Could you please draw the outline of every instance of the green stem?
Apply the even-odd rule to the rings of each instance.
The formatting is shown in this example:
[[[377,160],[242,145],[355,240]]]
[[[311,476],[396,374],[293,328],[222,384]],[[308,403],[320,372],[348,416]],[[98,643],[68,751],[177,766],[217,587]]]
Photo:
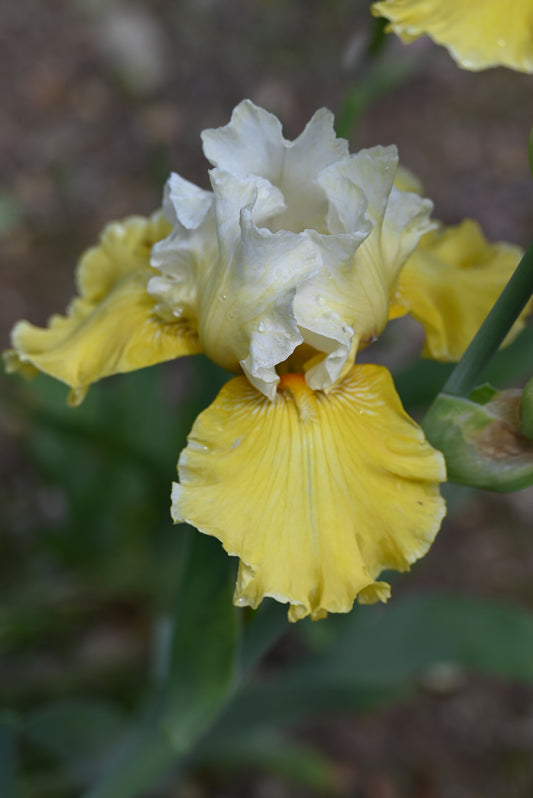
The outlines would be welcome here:
[[[482,373],[502,343],[514,323],[533,294],[533,244],[530,244],[509,282],[450,376],[442,389],[442,393],[455,396],[468,397],[477,384]]]

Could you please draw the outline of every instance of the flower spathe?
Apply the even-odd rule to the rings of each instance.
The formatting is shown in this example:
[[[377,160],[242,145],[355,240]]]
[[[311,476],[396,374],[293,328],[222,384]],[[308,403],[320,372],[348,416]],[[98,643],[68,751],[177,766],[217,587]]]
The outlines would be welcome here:
[[[402,408],[389,373],[381,367],[357,364],[357,352],[378,336],[390,317],[408,312],[422,316],[417,280],[402,277],[421,236],[432,235],[431,204],[414,190],[400,190],[394,181],[410,188],[410,181],[398,171],[397,148],[377,146],[351,155],[344,140],[335,138],[332,115],[324,109],[317,112],[297,139],[285,140],[278,119],[246,100],[235,109],[228,126],[203,132],[204,152],[213,165],[209,192],[173,174],[165,187],[163,213],[150,220],[135,218],[108,227],[98,247],[84,256],[78,269],[79,299],[44,331],[22,321],[15,328],[8,366],[43,370],[69,384],[80,401],[90,383],[106,375],[201,351],[236,376],[198,418],[179,460],[179,482],[173,488],[172,515],[221,540],[227,551],[241,559],[235,601],[255,608],[266,595],[289,604],[289,619],[349,611],[356,596],[362,603],[387,599],[390,587],[378,577],[384,569],[406,570],[431,545],[445,510],[437,486],[445,477],[444,460]],[[460,313],[445,303],[438,308],[445,331],[465,322]],[[430,283],[438,300],[439,274]]]
[[[445,46],[460,66],[474,71],[496,66],[503,66],[522,72],[533,73],[533,0],[514,0],[508,4],[500,0],[403,0],[380,0],[372,4],[372,12],[389,20],[388,29],[394,31],[405,43],[427,34],[437,43]]]

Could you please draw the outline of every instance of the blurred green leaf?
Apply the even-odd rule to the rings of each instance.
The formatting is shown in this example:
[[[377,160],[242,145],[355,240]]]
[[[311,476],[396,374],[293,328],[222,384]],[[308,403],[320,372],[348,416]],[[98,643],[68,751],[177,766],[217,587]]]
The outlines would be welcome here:
[[[209,746],[215,747],[214,737],[218,741],[246,736],[257,731],[300,722],[310,717],[327,713],[350,711],[356,713],[367,712],[407,696],[410,690],[403,685],[363,683],[348,674],[317,668],[310,670],[305,666],[300,666],[271,678],[262,683],[248,686],[238,693],[234,701],[207,739]]]
[[[251,732],[244,729],[242,736],[235,738],[218,738],[215,746],[210,749],[206,747],[201,749],[201,758],[194,758],[192,765],[213,766],[226,770],[237,770],[241,772],[245,768],[257,768],[265,771],[272,772],[317,791],[321,791],[330,795],[335,794],[338,788],[335,770],[331,763],[317,751],[309,747],[295,742],[274,731]]]
[[[185,758],[222,710],[234,687],[238,671],[238,650],[239,634],[238,613],[231,601],[235,576],[235,565],[215,540],[182,526],[176,533],[189,536],[189,545],[181,563],[181,577],[174,611],[170,643],[163,647],[168,650],[169,663],[160,665],[164,680],[145,726],[131,736],[129,741],[111,754],[108,770],[100,783],[89,793],[87,798],[134,798],[159,781],[172,769],[175,777]]]
[[[243,675],[248,673],[276,642],[280,640],[281,635],[289,629],[289,624],[287,616],[287,606],[273,600],[268,599],[261,604],[258,609],[254,611],[250,621],[244,630],[242,644],[242,654],[241,658]]]
[[[235,565],[215,540],[194,531],[191,535],[189,557],[175,606],[173,640],[171,645],[164,725],[168,730],[177,752],[186,752],[219,712],[221,704],[233,687],[237,666],[237,645],[239,637],[239,617],[232,601],[235,578]]]
[[[0,714],[0,795],[4,798],[16,798],[17,792],[16,778],[17,764],[17,740],[19,729],[19,724],[15,716],[10,713],[5,712]]]
[[[284,724],[299,722],[313,715],[334,711],[366,712],[409,695],[416,687],[421,678],[441,665],[528,682],[533,681],[533,616],[524,610],[494,601],[447,596],[430,596],[394,600],[388,606],[358,607],[350,614],[333,618],[333,634],[324,638],[324,650],[287,670],[244,688],[238,695],[207,739],[206,744],[214,748],[219,742]]]
[[[399,59],[396,54],[390,57],[386,55],[371,61],[364,77],[347,92],[335,125],[337,135],[344,138],[350,138],[367,109],[372,105],[412,77],[423,65],[423,60],[417,55],[405,55]],[[379,31],[375,46],[380,49],[379,43],[383,34]],[[377,32],[381,23],[377,23]]]
[[[104,775],[93,788],[84,793],[84,798],[132,798],[136,796],[147,795],[147,790],[152,789],[159,783],[164,775],[173,768],[177,775],[177,755],[167,735],[158,725],[137,731],[125,743],[111,751],[106,771]]]
[[[359,607],[349,616],[335,644],[312,664],[307,671],[323,678],[325,674],[351,677],[354,683],[399,683],[415,680],[429,668],[442,663],[456,664],[472,671],[528,682],[533,681],[533,615],[523,609],[495,601],[456,596],[416,597],[392,600],[388,606]]]
[[[10,233],[21,221],[23,217],[23,209],[20,202],[15,193],[9,193],[5,191],[0,191],[0,238]]]
[[[30,713],[26,717],[23,729],[25,739],[45,750],[54,756],[71,764],[88,766],[89,760],[106,755],[110,746],[115,744],[126,732],[128,725],[123,713],[115,706],[107,702],[84,699],[53,702]]]

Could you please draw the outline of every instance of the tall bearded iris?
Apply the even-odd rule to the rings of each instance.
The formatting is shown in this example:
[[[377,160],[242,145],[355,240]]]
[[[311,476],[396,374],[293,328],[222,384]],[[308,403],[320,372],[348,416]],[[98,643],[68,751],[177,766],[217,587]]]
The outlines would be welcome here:
[[[372,11],[375,15],[384,17],[390,21],[389,28],[399,35],[407,43],[424,34],[428,35],[437,43],[445,46],[460,66],[470,70],[479,70],[496,66],[505,66],[522,72],[533,72],[533,0],[513,0],[507,3],[502,0],[380,0],[372,4]]]
[[[84,255],[78,270],[79,294],[66,315],[53,317],[45,330],[21,321],[13,331],[13,349],[6,356],[11,369],[42,370],[69,384],[73,404],[81,401],[90,383],[102,377],[200,351],[236,375],[197,419],[178,463],[179,479],[172,491],[172,516],[220,539],[227,552],[240,558],[235,603],[256,607],[266,595],[290,604],[289,619],[349,611],[356,596],[365,603],[388,599],[389,585],[378,578],[384,569],[405,570],[430,547],[445,510],[437,485],[445,478],[444,461],[403,409],[387,369],[355,363],[358,351],[376,339],[390,318],[411,312],[428,330],[427,354],[452,360],[464,349],[521,255],[515,248],[492,249],[472,222],[445,231],[429,221],[431,202],[394,186],[399,161],[395,147],[377,147],[350,155],[345,140],[336,138],[330,112],[318,110],[296,141],[285,141],[278,119],[246,100],[237,107],[228,126],[203,132],[204,153],[213,165],[208,192],[173,174],[165,187],[163,211],[150,219],[134,218],[107,227],[99,245]],[[456,298],[450,288],[454,281],[462,287]]]

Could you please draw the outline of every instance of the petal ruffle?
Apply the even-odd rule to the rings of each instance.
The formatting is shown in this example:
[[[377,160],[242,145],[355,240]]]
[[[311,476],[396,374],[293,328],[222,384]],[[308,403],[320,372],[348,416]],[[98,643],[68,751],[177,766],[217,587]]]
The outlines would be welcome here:
[[[327,356],[311,364],[307,372],[307,383],[314,389],[327,389],[352,365],[357,349],[376,338],[385,326],[389,312],[389,304],[400,270],[421,236],[434,226],[429,217],[432,207],[431,202],[413,193],[400,191],[393,185],[398,167],[397,147],[378,146],[355,154],[325,170],[318,179],[329,201],[328,226],[337,235],[314,237],[322,251],[323,269],[297,289],[295,303],[295,312],[304,341]]]
[[[227,551],[241,560],[235,596],[236,604],[256,607],[266,595],[290,604],[289,619],[296,620],[309,614],[316,619],[330,612],[349,612],[357,594],[364,603],[388,598],[389,585],[375,581],[383,569],[405,570],[427,551],[439,527],[445,509],[436,484],[446,478],[443,457],[427,443],[420,428],[404,412],[387,369],[377,366],[355,366],[344,380],[327,393],[312,392],[301,373],[284,375],[274,402],[269,401],[242,377],[229,381],[212,405],[198,417],[179,462],[180,483],[173,486],[173,520],[187,521],[205,533],[219,537]]]
[[[520,247],[504,243],[491,244],[484,237],[479,225],[471,220],[465,220],[461,224],[429,233],[423,238],[401,272],[397,291],[391,306],[390,319],[408,312],[424,326],[426,340],[423,355],[440,361],[455,361],[459,360],[513,273],[523,253]],[[505,339],[508,344],[523,329],[523,318],[529,312],[530,304]]]
[[[165,185],[163,201],[163,214],[172,228],[168,236],[154,244],[149,264],[156,270],[148,285],[148,292],[158,300],[155,311],[168,322],[179,318],[184,322],[188,320],[196,325],[199,311],[199,293],[203,282],[207,281],[218,256],[218,244],[215,224],[214,201],[213,193],[201,189],[173,172]]]
[[[390,28],[406,42],[425,34],[430,36],[437,43],[445,46],[460,66],[473,71],[500,65],[524,72],[533,72],[533,0],[514,0],[510,4],[499,0],[410,0],[382,0],[373,4],[372,11],[375,15],[384,17],[390,21]]]
[[[279,378],[275,367],[289,357],[302,339],[294,318],[293,301],[297,286],[317,270],[317,253],[310,240],[305,237],[284,231],[273,234],[269,230],[256,228],[252,220],[251,211],[245,208],[241,214],[241,239],[229,267],[215,274],[209,287],[209,296],[203,295],[203,310],[200,314],[200,339],[207,355],[220,365],[230,370],[237,370],[240,365],[251,382],[270,399],[274,399]]]
[[[317,110],[301,134],[291,142],[283,137],[281,124],[277,118],[265,110],[256,106],[249,100],[244,100],[234,109],[230,123],[221,128],[203,131],[202,136],[205,156],[220,169],[242,179],[252,175],[265,179],[281,191],[285,202],[284,207],[269,223],[269,228],[273,233],[283,229],[298,233],[306,229],[313,229],[322,233],[326,232],[324,225],[327,202],[316,178],[321,171],[348,156],[348,142],[336,136],[331,112],[324,108]]]
[[[145,290],[153,271],[149,265],[151,246],[168,232],[168,226],[159,214],[151,219],[135,217],[107,226],[102,235],[100,244],[84,254],[78,267],[77,278],[80,296],[71,303],[66,316],[54,315],[46,328],[39,328],[25,321],[19,322],[12,331],[13,349],[5,355],[9,371],[20,370],[28,373],[28,366],[53,376],[71,386],[70,403],[77,404],[82,401],[90,384],[110,374],[130,371],[183,355],[201,351],[196,332],[184,321],[167,322],[157,316],[154,310],[155,300]]]

